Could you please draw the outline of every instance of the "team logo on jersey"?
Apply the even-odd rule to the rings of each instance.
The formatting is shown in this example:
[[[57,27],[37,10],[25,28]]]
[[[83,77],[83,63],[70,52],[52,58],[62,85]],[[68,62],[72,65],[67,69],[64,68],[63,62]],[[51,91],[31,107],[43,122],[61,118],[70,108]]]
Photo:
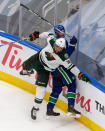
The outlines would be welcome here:
[[[46,58],[49,60],[55,60],[54,56],[50,53],[49,52],[45,52]]]
[[[64,55],[64,56],[66,59],[70,57],[69,56],[66,52]]]

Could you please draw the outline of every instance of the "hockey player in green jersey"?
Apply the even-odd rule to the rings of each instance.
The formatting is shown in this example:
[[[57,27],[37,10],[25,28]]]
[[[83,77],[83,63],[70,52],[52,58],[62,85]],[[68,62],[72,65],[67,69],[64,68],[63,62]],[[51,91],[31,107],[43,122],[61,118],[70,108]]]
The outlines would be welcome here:
[[[60,67],[55,70],[56,71],[51,72],[52,78],[52,86],[53,84],[52,92],[51,92],[47,106],[47,108],[46,115],[49,116],[58,116],[61,114],[54,111],[54,109],[55,105],[64,86],[68,87],[67,88],[67,100],[68,104],[67,115],[69,115],[71,117],[78,118],[76,117],[81,117],[81,113],[74,108],[76,95],[76,87],[77,89],[76,83],[76,79],[75,75],[68,70],[63,66],[58,66]],[[77,42],[77,38],[75,36],[71,36],[69,41],[68,39],[67,41],[67,37],[65,37],[65,29],[63,25],[57,25],[55,26],[54,27],[54,32],[53,32],[56,39],[63,38],[65,38],[66,42],[66,46],[65,50],[68,56],[69,57],[70,57],[75,49]],[[30,41],[37,40],[35,39],[40,38],[40,40],[45,41],[41,43],[45,44],[43,43],[45,42],[47,37],[48,37],[49,32],[44,32],[40,34],[38,31],[35,31],[29,35]]]
[[[66,53],[65,48],[66,43],[64,38],[55,39],[53,35],[49,34],[47,41],[48,45],[39,52],[32,56],[27,60],[23,63],[23,71],[22,69],[21,74],[23,74],[28,71],[28,73],[31,69],[35,69],[37,71],[38,75],[38,79],[37,79],[35,84],[37,85],[36,91],[35,102],[33,108],[32,106],[31,115],[32,119],[36,119],[36,114],[40,107],[41,102],[42,103],[45,91],[49,78],[50,72],[52,72],[61,65],[68,69],[69,70],[77,76],[81,73],[80,72],[76,66],[72,64]],[[81,80],[83,78],[85,78],[86,81],[88,81],[88,77],[86,77],[83,73],[81,76]]]

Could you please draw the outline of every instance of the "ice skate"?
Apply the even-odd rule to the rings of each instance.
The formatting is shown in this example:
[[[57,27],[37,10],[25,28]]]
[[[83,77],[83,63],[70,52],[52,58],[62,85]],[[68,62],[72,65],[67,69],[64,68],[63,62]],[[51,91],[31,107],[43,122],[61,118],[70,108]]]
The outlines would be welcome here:
[[[31,118],[34,120],[36,120],[37,116],[37,111],[39,111],[39,108],[32,107],[31,114]]]
[[[81,117],[81,113],[75,109],[74,110],[74,106],[73,105],[69,105],[68,107],[68,111],[67,116],[69,116],[73,118],[80,118]]]
[[[53,111],[53,109],[49,109],[51,108],[47,109],[46,115],[46,119],[50,119],[53,115],[55,117],[56,116],[60,116],[60,113],[56,112]]]
[[[29,70],[21,70],[20,73],[20,75],[29,75],[34,74],[34,71],[32,70],[27,71]]]

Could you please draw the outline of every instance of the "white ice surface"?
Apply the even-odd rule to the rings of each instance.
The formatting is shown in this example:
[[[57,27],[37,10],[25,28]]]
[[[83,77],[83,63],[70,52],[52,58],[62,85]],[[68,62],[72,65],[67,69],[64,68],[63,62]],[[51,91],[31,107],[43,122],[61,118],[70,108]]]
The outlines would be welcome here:
[[[46,120],[46,115],[45,117],[46,109],[46,102],[43,102],[42,106],[41,104],[41,109],[38,115],[38,119],[34,121],[34,120],[31,119],[30,115],[30,111],[33,105],[33,103],[34,95],[28,93],[18,88],[4,82],[0,81],[0,131],[91,131],[83,125],[77,121],[71,118],[65,118],[61,116],[61,117],[55,119]],[[55,109],[58,111],[60,110]]]

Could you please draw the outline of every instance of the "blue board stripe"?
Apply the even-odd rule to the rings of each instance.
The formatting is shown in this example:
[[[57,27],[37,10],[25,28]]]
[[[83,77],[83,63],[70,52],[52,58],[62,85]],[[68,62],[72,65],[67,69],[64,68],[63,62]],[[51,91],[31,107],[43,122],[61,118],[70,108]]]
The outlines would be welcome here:
[[[32,43],[26,40],[20,42],[19,43],[28,47],[37,51],[41,50],[42,48],[42,47],[34,43]],[[0,36],[3,36],[4,37],[12,40],[15,41],[21,40],[19,37],[15,36],[12,35],[4,32],[0,32]]]

